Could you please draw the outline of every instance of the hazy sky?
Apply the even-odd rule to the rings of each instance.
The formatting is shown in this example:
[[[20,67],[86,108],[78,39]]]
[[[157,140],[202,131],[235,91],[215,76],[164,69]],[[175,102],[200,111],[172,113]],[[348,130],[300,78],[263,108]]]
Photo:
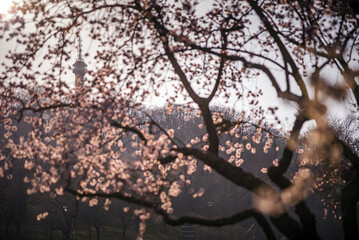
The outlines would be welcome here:
[[[284,122],[284,129],[290,129],[296,112],[296,108],[295,104],[286,102],[277,98],[277,94],[268,79],[261,74],[258,78],[245,80],[246,88],[255,91],[261,89],[264,94],[260,100],[260,104],[265,109],[278,106],[279,109],[277,113],[278,117]],[[84,60],[88,65],[88,69],[95,69],[94,61],[91,61],[95,51],[92,51],[97,44],[93,42],[86,36],[86,32],[82,32],[81,35],[83,39],[83,53],[89,52],[90,56]],[[329,114],[340,117],[342,117],[349,112],[349,108],[340,106],[333,101],[329,105]],[[13,49],[17,47],[14,42],[5,42],[3,38],[0,41],[0,62],[4,62],[6,53],[9,49]],[[239,101],[234,98],[230,98],[228,106],[240,110],[248,110],[249,104],[244,100]],[[200,14],[204,13],[210,9],[210,5],[207,0],[202,0],[198,9],[201,9]],[[4,13],[9,6],[10,0],[0,0],[0,12]],[[160,98],[150,96],[148,101],[158,106],[163,105],[164,101]],[[64,64],[65,67],[72,66],[76,59],[77,55],[76,45],[74,48],[73,53],[69,62]],[[69,82],[74,82],[74,76],[72,72],[70,72],[62,78]],[[220,105],[224,102],[220,99],[214,99],[214,105]],[[270,115],[267,120],[272,122],[273,118]],[[166,91],[172,91],[167,89],[166,89]]]
[[[12,0],[1,0],[0,3],[0,13],[6,13],[11,5],[12,4]]]

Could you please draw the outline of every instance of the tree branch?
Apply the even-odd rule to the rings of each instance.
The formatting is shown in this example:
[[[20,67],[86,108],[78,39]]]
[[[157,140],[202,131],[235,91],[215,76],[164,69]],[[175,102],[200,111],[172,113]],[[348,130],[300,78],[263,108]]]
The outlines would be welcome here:
[[[295,79],[300,88],[304,98],[309,100],[309,97],[307,89],[305,84],[293,59],[284,45],[277,33],[274,29],[270,23],[268,19],[264,14],[263,10],[259,7],[256,1],[252,0],[247,0],[248,2],[257,14],[262,21],[267,30],[270,34],[276,43],[282,55],[285,62],[288,62],[291,67],[292,73],[293,71],[293,76]]]
[[[298,236],[293,239],[301,239],[306,235],[298,222],[289,216],[284,207],[276,190],[271,186],[262,180],[256,177],[251,173],[246,172],[239,167],[236,167],[227,162],[222,158],[210,152],[205,153],[197,149],[182,148],[177,150],[185,155],[191,155],[213,168],[216,172],[237,185],[245,188],[253,193],[260,198],[270,198],[274,205],[277,205],[273,209],[269,209],[269,213],[272,221],[276,226],[279,229],[288,237],[292,238],[294,236]]]
[[[210,144],[209,151],[215,153],[213,154],[218,154],[218,148],[219,140],[214,127],[211,113],[209,109],[209,102],[213,97],[218,87],[222,72],[223,71],[224,59],[221,60],[220,69],[216,83],[216,85],[208,99],[198,96],[194,91],[192,87],[185,74],[178,63],[178,62],[173,53],[170,49],[168,39],[168,31],[157,19],[157,18],[150,13],[148,13],[150,21],[154,23],[154,25],[160,36],[165,52],[173,67],[176,73],[179,77],[183,85],[190,96],[193,100],[197,103],[201,110],[203,115],[203,119],[209,136],[209,140]],[[161,11],[158,11],[159,16]]]
[[[155,213],[161,215],[166,223],[172,226],[178,226],[186,223],[202,225],[209,226],[214,226],[218,227],[223,226],[234,224],[250,218],[252,217],[256,219],[258,223],[262,228],[265,233],[266,237],[271,240],[276,238],[269,224],[262,214],[258,213],[255,209],[248,209],[228,217],[225,217],[213,219],[204,218],[188,216],[183,216],[177,219],[170,216],[161,208],[156,203],[147,201],[143,199],[139,199],[128,195],[126,196],[119,192],[107,194],[108,193],[92,193],[80,192],[75,190],[71,188],[65,188],[65,191],[77,196],[82,197],[94,197],[115,198],[131,203],[143,206],[154,210]]]
[[[234,55],[230,55],[226,53],[222,52],[220,53],[215,51],[211,48],[206,47],[202,47],[194,43],[193,43],[189,40],[184,40],[184,37],[180,38],[177,36],[173,34],[170,35],[174,36],[178,41],[180,39],[182,43],[183,43],[192,48],[198,50],[215,55],[228,60],[235,61],[239,61],[243,63],[244,67],[252,68],[260,70],[265,73],[271,82],[277,93],[279,97],[291,101],[293,101],[299,104],[301,101],[301,97],[296,95],[288,90],[286,91],[282,91],[279,86],[274,76],[270,70],[265,66],[261,64],[251,62],[247,60],[243,57]]]
[[[350,147],[341,140],[337,138],[337,142],[340,144],[343,149],[343,153],[344,157],[351,161],[352,165],[353,163],[354,168],[359,169],[359,158],[353,151]]]
[[[117,128],[120,128],[126,131],[131,132],[135,134],[146,144],[147,144],[147,140],[143,134],[141,134],[143,133],[134,127],[126,126],[125,126],[122,124],[115,121],[110,122],[111,126],[113,126]]]
[[[248,209],[241,212],[228,217],[213,219],[199,218],[197,217],[185,216],[175,219],[166,214],[167,213],[162,214],[164,221],[168,224],[172,226],[178,226],[186,223],[202,225],[219,227],[237,223],[252,217],[256,219],[258,223],[262,228],[268,240],[269,239],[275,239],[275,236],[269,224],[262,214],[258,213],[255,209]]]
[[[279,166],[277,167],[273,166],[268,169],[268,175],[272,182],[276,183],[279,187],[283,190],[287,188],[293,184],[285,177],[283,175],[287,170],[292,160],[294,151],[296,150],[298,143],[299,134],[302,127],[304,123],[307,119],[302,111],[297,117],[293,127],[291,135],[288,141],[284,150],[283,155],[279,162]],[[320,239],[317,232],[316,227],[316,223],[315,216],[309,209],[302,199],[295,207],[295,212],[300,218],[300,220],[303,225],[306,238],[315,239]]]

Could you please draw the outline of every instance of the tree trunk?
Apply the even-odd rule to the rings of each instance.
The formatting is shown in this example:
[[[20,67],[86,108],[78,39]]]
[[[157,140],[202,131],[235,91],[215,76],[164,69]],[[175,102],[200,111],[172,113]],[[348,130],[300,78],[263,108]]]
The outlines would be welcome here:
[[[6,222],[5,235],[6,238],[8,235],[9,226],[9,222]]]
[[[122,235],[125,240],[126,237],[127,225],[125,219],[123,219],[122,222]]]
[[[129,219],[129,215],[124,215],[126,216],[121,216],[120,219],[122,222],[122,235],[123,239],[126,239],[127,233],[128,228],[131,223],[131,219]]]
[[[95,226],[97,236],[97,240],[100,240],[100,226]]]
[[[65,231],[65,240],[70,240],[71,230],[72,225],[71,224],[71,219],[68,219],[67,223],[66,226],[67,224]]]
[[[348,185],[343,188],[342,193],[341,199],[342,205],[342,214],[344,233],[344,239],[347,240],[355,239],[359,239],[357,223],[357,214],[356,205],[358,201],[359,197],[359,178],[358,169],[356,173],[352,180]]]
[[[88,233],[90,240],[91,238],[91,224],[92,223],[88,222]]]
[[[20,223],[16,223],[16,239],[21,240],[21,232],[22,224]]]
[[[70,233],[72,232],[67,229],[65,232],[65,240],[70,240]]]

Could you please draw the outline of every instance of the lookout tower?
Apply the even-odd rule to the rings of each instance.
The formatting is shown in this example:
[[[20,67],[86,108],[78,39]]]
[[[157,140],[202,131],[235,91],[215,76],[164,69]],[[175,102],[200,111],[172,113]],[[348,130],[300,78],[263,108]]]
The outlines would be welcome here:
[[[87,64],[83,61],[82,54],[82,41],[80,37],[78,39],[78,56],[76,61],[73,65],[74,69],[73,70],[74,75],[75,73],[76,80],[75,84],[76,88],[78,87],[82,87],[84,82],[84,76],[86,72],[86,70]]]

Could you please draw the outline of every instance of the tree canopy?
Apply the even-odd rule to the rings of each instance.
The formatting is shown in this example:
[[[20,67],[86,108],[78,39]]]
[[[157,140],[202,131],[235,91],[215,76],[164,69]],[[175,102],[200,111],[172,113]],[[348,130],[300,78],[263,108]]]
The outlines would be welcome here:
[[[27,193],[46,192],[61,195],[65,191],[89,201],[90,206],[98,204],[98,197],[115,198],[140,205],[161,216],[166,223],[173,225],[188,223],[215,226],[222,226],[253,218],[258,222],[268,239],[275,239],[273,226],[289,239],[318,239],[315,216],[307,206],[301,185],[311,178],[310,168],[303,168],[294,176],[287,174],[290,166],[299,164],[295,159],[300,150],[299,135],[305,123],[313,119],[317,126],[305,148],[312,146],[320,147],[322,159],[329,159],[331,168],[339,169],[344,158],[350,162],[349,166],[354,172],[342,187],[341,198],[342,219],[345,239],[358,239],[356,207],[359,198],[358,151],[351,142],[339,137],[336,131],[329,127],[327,114],[328,104],[335,101],[338,106],[358,113],[359,92],[358,75],[358,5],[356,1],[296,1],[240,0],[224,1],[173,1],[137,0],[119,1],[115,0],[87,1],[48,0],[44,1],[25,0],[15,3],[9,14],[1,16],[0,38],[17,47],[8,52],[2,64],[0,77],[1,131],[0,176],[12,177],[4,173],[11,170],[12,158],[24,159],[24,167],[31,173],[23,180],[30,184]],[[204,218],[189,216],[175,217],[172,202],[190,182],[190,177],[199,166],[217,173],[238,187],[253,193],[253,207],[230,215],[218,218]],[[78,35],[85,35],[92,47],[84,57],[88,61],[92,61],[81,84],[73,84],[72,76],[67,80],[72,67],[70,61]],[[284,123],[278,117],[278,109],[285,106],[268,107],[260,97],[267,93],[292,104],[297,113],[287,134],[282,135],[285,145],[276,156],[270,153],[279,151],[275,144]],[[260,152],[274,164],[264,171],[269,178],[262,178],[241,166],[246,160]],[[147,107],[153,96],[166,101],[166,112],[159,114]],[[178,114],[186,123],[186,131],[175,122],[166,121],[166,114]],[[227,105],[233,100],[242,102],[249,107],[239,113]],[[228,111],[219,111],[209,106],[216,100],[223,102]],[[272,125],[265,124],[268,114],[278,120]],[[254,90],[247,86],[258,82],[265,88]],[[150,216],[146,209],[139,213],[143,221]],[[251,136],[245,133],[248,128],[255,129]],[[318,157],[310,153],[305,155],[309,159]]]

